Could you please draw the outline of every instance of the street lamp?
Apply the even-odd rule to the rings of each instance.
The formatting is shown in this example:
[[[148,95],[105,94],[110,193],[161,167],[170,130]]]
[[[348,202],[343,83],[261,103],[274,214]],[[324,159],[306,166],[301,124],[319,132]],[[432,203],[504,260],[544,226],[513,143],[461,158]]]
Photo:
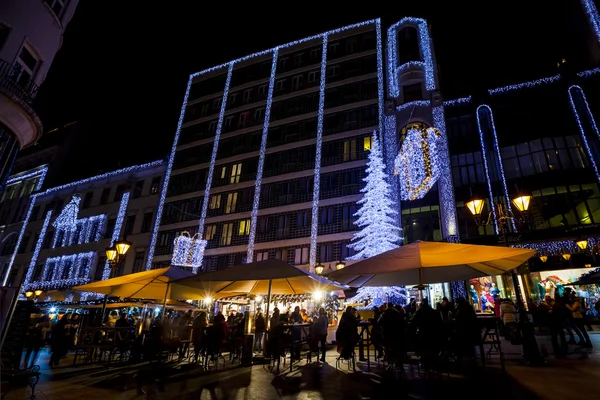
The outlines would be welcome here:
[[[584,239],[576,242],[577,245],[580,249],[585,251],[587,249],[588,245],[588,241]]]
[[[336,269],[337,270],[341,270],[345,268],[346,264],[342,261],[341,261],[335,265]]]
[[[324,271],[324,267],[323,265],[319,263],[315,268],[315,270],[316,274],[321,275],[322,275],[323,271]]]
[[[25,297],[29,300],[36,300],[43,292],[43,290],[38,289],[34,291],[28,290],[24,293]]]
[[[112,277],[114,271],[121,261],[123,256],[127,253],[132,244],[131,242],[125,240],[121,240],[116,242],[112,246],[105,249],[105,254],[111,268],[111,276],[108,278]]]

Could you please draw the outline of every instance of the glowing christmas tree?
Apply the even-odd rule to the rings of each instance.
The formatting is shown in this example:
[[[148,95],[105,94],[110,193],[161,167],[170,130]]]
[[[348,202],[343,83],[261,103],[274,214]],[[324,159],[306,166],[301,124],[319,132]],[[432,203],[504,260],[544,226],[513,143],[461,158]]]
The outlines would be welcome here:
[[[391,302],[395,305],[404,305],[408,303],[408,292],[406,288],[402,286],[391,286],[389,287],[363,287],[358,290],[355,296],[347,300],[348,303],[362,303],[364,306],[355,307],[358,309],[371,309]]]
[[[401,228],[396,225],[395,217],[397,213],[390,197],[390,188],[385,170],[380,142],[374,131],[366,172],[367,176],[363,179],[366,185],[361,191],[364,195],[362,199],[357,202],[361,207],[355,214],[358,218],[354,223],[361,229],[354,234],[352,242],[348,245],[355,250],[356,254],[347,259],[352,260],[359,260],[372,257],[384,252],[398,247],[402,240],[400,234]]]

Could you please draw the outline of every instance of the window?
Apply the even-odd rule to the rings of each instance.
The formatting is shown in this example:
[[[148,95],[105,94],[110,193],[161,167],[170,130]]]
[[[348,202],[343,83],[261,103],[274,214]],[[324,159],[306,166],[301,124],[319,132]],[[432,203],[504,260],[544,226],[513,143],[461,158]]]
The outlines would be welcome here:
[[[133,198],[137,198],[141,197],[143,191],[144,181],[142,180],[136,182],[134,187],[133,194]]]
[[[283,90],[285,87],[285,79],[281,79],[277,81],[276,80],[275,86],[275,90],[278,91]]]
[[[161,177],[159,176],[153,178],[151,184],[150,193],[151,195],[154,194],[158,193],[160,188]]]
[[[106,227],[105,233],[105,237],[108,238],[112,236],[116,223],[116,218],[112,218],[108,220]]]
[[[91,205],[91,204],[93,197],[93,192],[89,192],[85,194],[84,200],[82,206],[83,209],[89,208]]]
[[[340,68],[339,65],[331,65],[333,66],[329,66],[327,70],[327,76],[330,77],[334,77],[338,75],[339,75]]]
[[[243,103],[246,104],[252,101],[252,93],[253,89],[248,89],[243,92]]]
[[[136,215],[132,215],[128,216],[125,223],[124,232],[125,235],[131,235],[133,232],[134,227],[135,223]]]
[[[363,140],[363,150],[366,151],[370,151],[372,147],[372,138],[370,135],[369,137],[365,137]]]
[[[233,122],[235,118],[235,116],[227,116],[224,122],[224,127],[229,128],[231,128],[233,124]]]
[[[133,266],[133,273],[141,272],[143,269],[143,264],[145,255],[145,251],[136,251]]]
[[[30,83],[33,79],[38,61],[27,47],[23,46],[20,53],[16,60],[13,68],[12,75],[13,79],[21,86],[28,89]]]
[[[423,95],[422,90],[421,83],[406,85],[402,86],[403,98],[404,103],[421,100],[423,100]]]
[[[320,213],[321,213],[321,217],[320,224],[324,225],[328,224],[332,224],[334,219],[334,208],[332,207],[328,207],[324,208],[321,208]]]
[[[301,247],[303,248],[298,248],[294,249],[294,263],[297,265],[303,264],[307,264],[308,263],[309,255],[309,248],[307,247]]]
[[[210,225],[206,226],[205,230],[204,239],[208,241],[213,239],[216,233],[216,230],[217,226],[215,225]]]
[[[52,10],[56,16],[56,17],[60,19],[63,10],[65,6],[66,0],[44,0],[44,3],[48,4],[48,5]]]
[[[327,244],[325,245],[321,245],[320,247],[319,256],[320,262],[329,262],[333,261],[333,248],[332,244]]]
[[[263,108],[259,108],[255,110],[254,111],[254,120],[257,122],[262,122],[264,121],[265,109]]]
[[[106,262],[106,257],[104,256],[100,256],[96,265],[94,276],[94,280],[99,281],[97,280],[102,280],[104,269]]]
[[[238,163],[233,165],[231,171],[230,180],[230,184],[239,183],[242,170],[242,163]]]
[[[243,220],[239,222],[239,230],[238,232],[239,236],[245,236],[249,235],[250,231],[250,228],[251,220],[249,219],[245,220]]]
[[[461,186],[470,186],[479,183],[483,183],[486,181],[481,152],[475,152],[473,153],[466,153],[452,156],[451,161],[453,173],[452,174],[454,182],[454,186],[458,187]]]
[[[297,75],[292,78],[292,90],[297,90],[301,88],[302,86],[303,76],[301,75]]]
[[[341,260],[345,260],[355,255],[356,253],[356,251],[352,248],[349,247],[349,243],[342,243],[341,250]]]
[[[298,53],[300,54],[295,54],[294,59],[294,66],[297,67],[302,66],[303,64],[304,53]]]
[[[7,239],[9,240],[5,240],[0,253],[0,256],[5,256],[12,255],[15,249],[18,236],[17,234],[14,234]]]
[[[217,121],[211,121],[208,126],[208,132],[210,133],[214,133],[216,131]]]
[[[306,228],[309,227],[310,223],[310,219],[309,212],[308,210],[306,210],[298,212],[297,217],[297,227],[298,229],[302,228]]]
[[[146,212],[144,215],[142,223],[141,232],[141,233],[145,233],[150,232],[152,224],[153,214],[153,212]]]
[[[276,253],[275,258],[279,260],[287,261],[287,256],[288,252],[287,249],[280,249],[276,251]]]
[[[355,205],[347,205],[342,207],[342,230],[346,231],[355,229],[355,227],[354,223],[356,220],[355,214],[357,210]]]
[[[236,192],[234,193],[229,193],[227,197],[227,201],[225,210],[225,214],[227,214],[235,212],[237,203],[238,193]]]
[[[238,127],[239,128],[245,128],[250,120],[250,112],[246,111],[248,112],[243,112],[239,114]]]
[[[118,185],[118,186],[115,193],[114,200],[112,201],[116,202],[121,201],[123,195],[126,189],[126,186],[124,185]]]
[[[220,245],[223,246],[230,245],[231,243],[232,236],[233,230],[233,223],[225,223],[227,224],[223,224],[223,228],[221,236]]]
[[[227,166],[226,168],[225,166],[221,168],[221,179],[225,179],[226,177]]]
[[[111,189],[109,188],[104,188],[101,194],[100,205],[102,205],[107,204],[110,194]]]
[[[266,95],[267,93],[267,91],[268,85],[264,84],[258,87],[258,94],[262,96]]]
[[[216,195],[212,195],[210,198],[209,208],[212,210],[220,208],[221,196],[220,194]]]
[[[260,217],[258,221],[258,232],[262,234],[266,233],[268,230],[268,218],[266,217]]]
[[[344,141],[343,151],[344,149],[343,157],[343,161],[347,161],[356,160],[357,158],[357,151],[356,140],[351,140],[347,141]]]
[[[319,78],[319,71],[310,71],[308,74],[308,81],[309,83],[313,83],[317,81]]]

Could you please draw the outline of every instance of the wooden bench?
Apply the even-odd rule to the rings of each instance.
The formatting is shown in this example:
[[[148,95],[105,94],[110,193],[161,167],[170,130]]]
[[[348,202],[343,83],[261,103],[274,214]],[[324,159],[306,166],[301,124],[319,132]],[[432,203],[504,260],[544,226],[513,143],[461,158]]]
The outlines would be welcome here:
[[[2,384],[2,392],[1,399],[4,399],[7,394],[14,388],[27,384],[31,389],[30,399],[35,399],[35,389],[41,374],[39,365],[34,365],[25,369],[19,369],[19,363],[20,359],[13,354],[2,354],[0,372]]]

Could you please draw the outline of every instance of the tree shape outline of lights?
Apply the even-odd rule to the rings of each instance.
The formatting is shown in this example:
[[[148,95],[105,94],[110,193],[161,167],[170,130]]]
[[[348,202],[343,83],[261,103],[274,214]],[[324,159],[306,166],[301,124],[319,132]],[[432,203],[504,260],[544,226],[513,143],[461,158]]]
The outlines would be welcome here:
[[[52,216],[52,210],[47,212],[47,213],[43,224],[40,231],[39,237],[34,250],[24,282],[24,287],[29,284],[41,250],[49,224],[50,224],[50,220]]]
[[[266,153],[268,134],[275,81],[277,66],[278,55],[279,53],[278,48],[274,48],[269,83],[267,100],[265,110],[264,119],[258,163],[252,209],[251,214],[251,221],[246,259],[247,262],[252,262],[253,258],[259,208],[260,204],[260,196],[263,172]]]
[[[582,123],[577,106],[575,102],[574,93],[577,93],[584,102],[587,108],[588,116],[589,118],[591,116],[585,95],[581,87],[575,85],[571,85],[568,90],[568,94],[573,114],[576,120],[581,136],[583,142],[593,169],[599,183],[600,181],[600,174],[594,156],[593,152],[588,142],[586,135],[585,129]],[[592,116],[592,121],[590,121],[593,127],[596,127],[595,122]]]
[[[121,230],[127,209],[129,201],[130,196],[130,192],[124,192],[122,196],[121,201],[112,235],[110,245],[111,248],[119,238]],[[104,268],[102,276],[102,280],[105,280],[109,278],[111,273],[111,269],[109,260],[107,258]]]
[[[69,203],[66,204],[61,212],[57,217],[53,223],[53,227],[57,229],[65,232],[65,234],[73,232],[77,229],[78,215],[81,198],[78,194],[74,194]]]
[[[476,113],[477,124],[479,133],[482,156],[486,177],[490,199],[490,203],[494,224],[495,233],[499,234],[499,227],[497,215],[497,211],[495,206],[494,195],[491,182],[492,182],[489,169],[487,157],[487,149],[485,143],[485,133],[484,126],[482,123],[480,110],[487,110],[489,119],[489,126],[494,148],[494,152],[498,166],[502,187],[506,201],[506,207],[510,215],[512,215],[512,209],[509,196],[499,147],[492,110],[488,105],[482,104],[477,108]],[[514,231],[517,231],[515,221],[511,219],[511,225]]]
[[[320,82],[319,93],[318,114],[316,140],[315,163],[312,206],[311,215],[311,230],[309,254],[309,266],[310,272],[314,272],[316,266],[317,250],[318,223],[320,188],[320,178],[321,158],[324,115],[325,95],[327,68],[328,34],[323,35],[322,50],[322,57],[320,69]]]
[[[178,266],[196,268],[201,267],[204,253],[207,243],[207,241],[201,238],[199,232],[192,236],[191,237],[189,232],[185,231],[182,234],[176,237],[173,242],[172,264]]]
[[[402,239],[400,235],[401,229],[395,222],[398,211],[394,208],[390,196],[390,188],[382,156],[379,138],[374,132],[372,145],[367,163],[366,176],[363,180],[366,184],[360,191],[365,195],[356,203],[361,206],[354,215],[359,218],[353,223],[361,229],[353,235],[352,242],[347,246],[358,252],[354,255],[347,260],[359,260],[372,257],[399,246]]]
[[[598,13],[597,9],[593,1],[594,0],[581,0],[582,5],[589,23],[590,24],[596,38],[596,42],[600,45],[600,17]]]
[[[448,141],[446,131],[444,107],[441,105],[432,108],[432,115],[435,128],[440,135],[439,143],[437,151],[437,155],[439,166],[438,193],[440,201],[440,213],[441,213],[444,238],[448,241],[457,243],[459,239],[458,220],[456,210],[455,195],[454,191]]]
[[[398,65],[398,55],[397,32],[401,29],[409,26],[416,27],[419,35],[419,46],[423,61],[414,62],[410,62],[410,66],[421,66],[424,70],[426,91],[436,90],[436,84],[434,74],[434,69],[429,32],[426,20],[420,18],[406,17],[389,27],[387,32],[388,48],[388,92],[390,97],[400,97],[400,85],[399,76],[406,64]]]
[[[223,123],[227,105],[228,96],[234,64],[232,61],[229,65],[226,79],[223,94],[215,135],[213,139],[213,146],[206,182],[203,201],[199,223],[198,233],[203,236],[204,232],[204,226],[209,204],[215,166]],[[198,273],[197,268],[193,268],[193,273]]]
[[[420,129],[413,128],[408,131],[401,149],[395,161],[395,167],[400,176],[401,183],[401,196],[402,200],[414,200],[423,198],[438,180],[440,173],[440,165],[439,152],[443,149],[440,149],[441,133],[435,128]]]
[[[408,290],[403,286],[383,286],[379,287],[362,287],[358,289],[356,295],[346,301],[346,303],[354,304],[367,302],[367,305],[355,307],[360,310],[370,310],[374,307],[379,307],[390,302],[394,303],[396,305],[400,305],[404,306],[408,303],[409,297]]]
[[[167,195],[170,178],[175,156],[176,155],[178,143],[187,106],[191,87],[193,80],[193,76],[190,74],[187,85],[183,101],[170,155],[168,159],[160,195],[155,214],[154,222],[147,254],[145,269],[148,270],[152,269],[152,263],[156,246],[159,229],[165,202]]]

